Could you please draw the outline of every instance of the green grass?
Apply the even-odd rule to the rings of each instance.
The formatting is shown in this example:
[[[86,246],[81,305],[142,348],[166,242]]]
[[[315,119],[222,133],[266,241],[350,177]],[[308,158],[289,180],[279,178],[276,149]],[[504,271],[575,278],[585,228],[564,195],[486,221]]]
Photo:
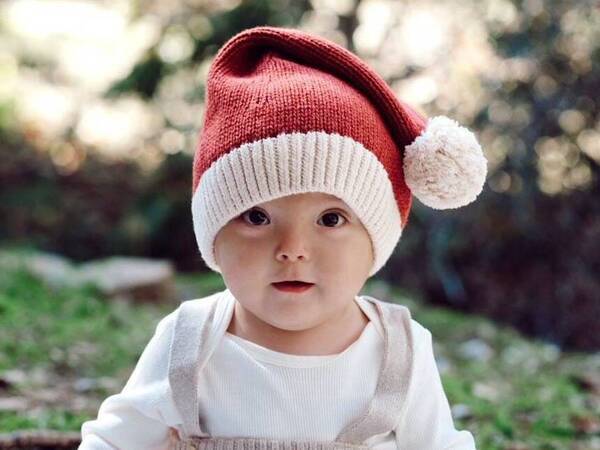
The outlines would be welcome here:
[[[47,409],[35,414],[32,418],[10,412],[0,411],[0,430],[8,432],[12,431],[28,429],[47,429],[69,431],[79,431],[82,423],[90,418],[88,413],[81,413],[77,414],[68,410],[54,409]]]
[[[15,368],[28,369],[34,367],[68,376],[93,377],[129,370],[132,361],[139,357],[140,350],[151,335],[159,317],[170,308],[163,305],[150,305],[134,307],[122,301],[107,302],[94,287],[52,289],[24,271],[0,273],[0,370]]]
[[[413,318],[432,331],[436,357],[441,356],[449,360],[451,369],[441,377],[450,405],[465,404],[471,409],[472,417],[455,421],[457,428],[469,429],[474,435],[480,449],[585,449],[600,448],[600,432],[592,430],[586,432],[576,425],[576,418],[586,418],[600,424],[600,402],[575,382],[578,374],[597,372],[600,368],[600,356],[574,352],[560,352],[557,356],[555,347],[541,341],[524,337],[512,328],[496,325],[487,318],[466,315],[443,308],[428,306],[403,297],[401,293],[392,289],[393,300],[409,307]],[[473,361],[461,356],[457,346],[473,338],[483,339],[492,350],[492,357],[487,361]],[[497,397],[490,399],[477,395],[474,388],[478,383],[495,387],[499,393]],[[506,357],[509,353],[522,352],[523,357],[512,361]]]
[[[575,425],[574,419],[599,417],[598,402],[592,402],[591,394],[579,386],[574,379],[575,374],[596,371],[598,358],[591,355],[561,353],[553,357],[552,348],[545,343],[524,338],[512,329],[495,325],[487,319],[424,305],[400,290],[393,289],[381,298],[407,305],[414,319],[432,331],[436,357],[447,359],[449,369],[442,372],[442,382],[451,405],[464,404],[470,409],[470,415],[454,421],[457,428],[470,430],[476,438],[478,449],[571,449],[598,448],[599,432],[584,432]],[[33,370],[65,380],[112,377],[120,387],[127,379],[160,318],[175,308],[175,304],[137,304],[105,299],[92,285],[76,288],[51,288],[26,272],[2,270],[0,274],[0,376],[5,370],[20,369],[27,373]],[[101,386],[79,394],[92,400],[88,410],[71,411],[68,404],[23,412],[0,412],[0,432],[41,428],[78,431],[83,421],[95,417],[100,402],[115,390]],[[178,276],[178,285],[196,299],[225,287],[219,274]],[[473,337],[483,340],[492,348],[492,357],[487,361],[470,360],[461,355],[459,346]],[[1,396],[21,395],[34,388],[25,381],[4,392],[0,391]],[[495,399],[480,394],[482,386],[492,387],[498,394]],[[374,284],[369,282],[362,292],[370,294]]]

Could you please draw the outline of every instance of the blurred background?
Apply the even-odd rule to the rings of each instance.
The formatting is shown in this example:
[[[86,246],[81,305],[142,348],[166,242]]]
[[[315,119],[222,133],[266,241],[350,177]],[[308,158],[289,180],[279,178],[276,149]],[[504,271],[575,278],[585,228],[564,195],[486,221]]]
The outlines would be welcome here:
[[[480,449],[600,448],[600,169],[600,5],[598,1],[422,0],[253,0],[91,1],[19,0],[0,3],[0,334],[0,432],[27,429],[78,430],[82,420],[95,416],[101,398],[120,390],[160,317],[182,300],[200,297],[223,287],[221,279],[205,268],[194,239],[190,209],[192,159],[204,111],[204,85],[208,69],[219,47],[237,32],[258,25],[295,27],[328,38],[351,50],[375,69],[401,98],[426,116],[445,115],[474,130],[490,163],[485,189],[476,202],[458,210],[434,211],[414,201],[409,224],[388,264],[369,282],[365,291],[412,306],[415,318],[431,328],[436,342],[436,356],[457,424],[473,431]]]

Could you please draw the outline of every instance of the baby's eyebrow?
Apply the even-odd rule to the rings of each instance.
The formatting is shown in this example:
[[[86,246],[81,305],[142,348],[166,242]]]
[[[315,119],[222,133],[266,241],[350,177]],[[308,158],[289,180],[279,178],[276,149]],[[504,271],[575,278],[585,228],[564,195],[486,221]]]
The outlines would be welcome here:
[[[323,209],[328,209],[335,208],[340,209],[348,213],[349,214],[351,214],[351,209],[345,205],[345,204],[340,201],[341,202],[337,202],[333,201],[337,204],[333,205]]]
[[[320,200],[320,203],[327,204],[335,203],[341,205],[346,205],[346,203],[343,199],[333,196]]]

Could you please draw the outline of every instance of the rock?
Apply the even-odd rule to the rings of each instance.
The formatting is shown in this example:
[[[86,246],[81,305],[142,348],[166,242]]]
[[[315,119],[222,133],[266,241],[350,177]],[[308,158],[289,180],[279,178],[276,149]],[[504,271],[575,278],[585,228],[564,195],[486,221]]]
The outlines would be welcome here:
[[[478,324],[476,328],[476,332],[479,337],[484,339],[487,341],[494,341],[496,337],[497,333],[497,329],[495,325],[487,320]]]
[[[76,271],[67,259],[57,254],[38,252],[27,252],[19,253],[15,252],[3,251],[0,256],[0,266],[4,269],[13,269],[23,268],[37,277],[54,286],[59,286],[69,284],[73,280]]]
[[[86,392],[96,390],[99,386],[98,379],[94,378],[79,378],[73,383],[73,387],[75,391],[80,392]]]
[[[513,366],[518,368],[528,374],[536,373],[539,369],[542,362],[540,359],[540,353],[535,346],[525,342],[515,342],[507,347],[502,351],[501,358],[504,363],[508,366]]]
[[[468,359],[480,361],[487,361],[493,357],[494,353],[493,349],[484,341],[478,338],[474,338],[467,341],[463,343],[459,346],[459,354],[465,358]]]
[[[542,348],[540,354],[542,360],[547,363],[554,363],[560,358],[561,354],[561,350],[559,346],[555,344],[551,343],[545,343]]]
[[[473,394],[479,397],[495,402],[499,399],[500,395],[500,391],[496,386],[479,382],[475,382],[473,386]]]
[[[23,397],[18,397],[8,397],[0,398],[0,412],[6,411],[17,412],[27,411],[29,406],[28,398]]]
[[[77,378],[71,385],[76,392],[86,393],[87,392],[103,389],[111,391],[117,391],[121,386],[122,382],[114,378],[110,377],[89,378],[85,377]]]
[[[54,404],[58,403],[63,399],[64,394],[61,390],[51,386],[50,387],[46,387],[34,389],[28,392],[28,397],[36,402],[40,402]]]
[[[598,417],[590,415],[575,415],[570,418],[571,423],[578,432],[588,434],[596,434],[600,432],[600,420]]]
[[[435,359],[436,365],[440,374],[444,374],[450,372],[452,365],[450,361],[446,357],[442,356],[437,356],[436,354]],[[440,352],[435,352],[438,353]]]
[[[79,269],[78,278],[79,282],[89,282],[99,287],[102,292],[110,297],[126,297],[135,300],[150,301],[173,300],[176,296],[173,265],[167,260],[151,260],[142,258],[124,257],[114,257],[103,260],[82,264]]]
[[[570,445],[569,450],[600,450],[600,438],[592,437],[592,438],[584,442],[575,442]]]
[[[24,382],[27,378],[25,371],[18,369],[8,369],[3,372],[0,376],[0,389],[7,390],[19,384]]]
[[[170,261],[131,257],[114,257],[73,266],[66,258],[56,254],[39,252],[16,252],[2,251],[0,255],[0,267],[4,269],[15,269],[21,267],[50,285],[55,287],[68,286],[75,286],[90,283],[99,288],[102,293],[111,298],[118,298],[140,301],[159,301],[176,299],[177,295],[174,276],[175,272]]]
[[[27,384],[33,386],[47,386],[55,376],[49,371],[45,368],[41,366],[31,368],[28,372],[28,377]]]
[[[600,396],[600,373],[594,372],[588,371],[590,372],[576,373],[571,375],[572,380],[578,384],[582,388],[587,391],[591,392],[593,395]]]
[[[472,417],[472,413],[470,408],[469,406],[464,404],[459,403],[452,406],[451,407],[451,411],[452,417],[456,420],[464,419]]]

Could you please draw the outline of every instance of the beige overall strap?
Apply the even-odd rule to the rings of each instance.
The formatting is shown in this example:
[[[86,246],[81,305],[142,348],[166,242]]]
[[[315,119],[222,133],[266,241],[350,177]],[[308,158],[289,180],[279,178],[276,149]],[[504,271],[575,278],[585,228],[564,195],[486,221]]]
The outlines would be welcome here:
[[[374,303],[381,319],[384,333],[384,350],[382,366],[374,396],[367,410],[363,415],[344,429],[338,436],[336,441],[358,444],[363,443],[372,436],[392,431],[401,418],[405,410],[406,398],[413,368],[413,341],[410,311],[404,306],[385,302],[365,296],[364,297]]]
[[[199,372],[210,355],[208,349],[211,329],[215,316],[217,301],[211,301],[205,300],[197,301],[190,300],[181,303],[177,316],[169,356],[169,380],[175,405],[183,420],[184,439],[190,436],[199,436],[203,434],[200,428],[199,407],[197,396],[197,386]]]

